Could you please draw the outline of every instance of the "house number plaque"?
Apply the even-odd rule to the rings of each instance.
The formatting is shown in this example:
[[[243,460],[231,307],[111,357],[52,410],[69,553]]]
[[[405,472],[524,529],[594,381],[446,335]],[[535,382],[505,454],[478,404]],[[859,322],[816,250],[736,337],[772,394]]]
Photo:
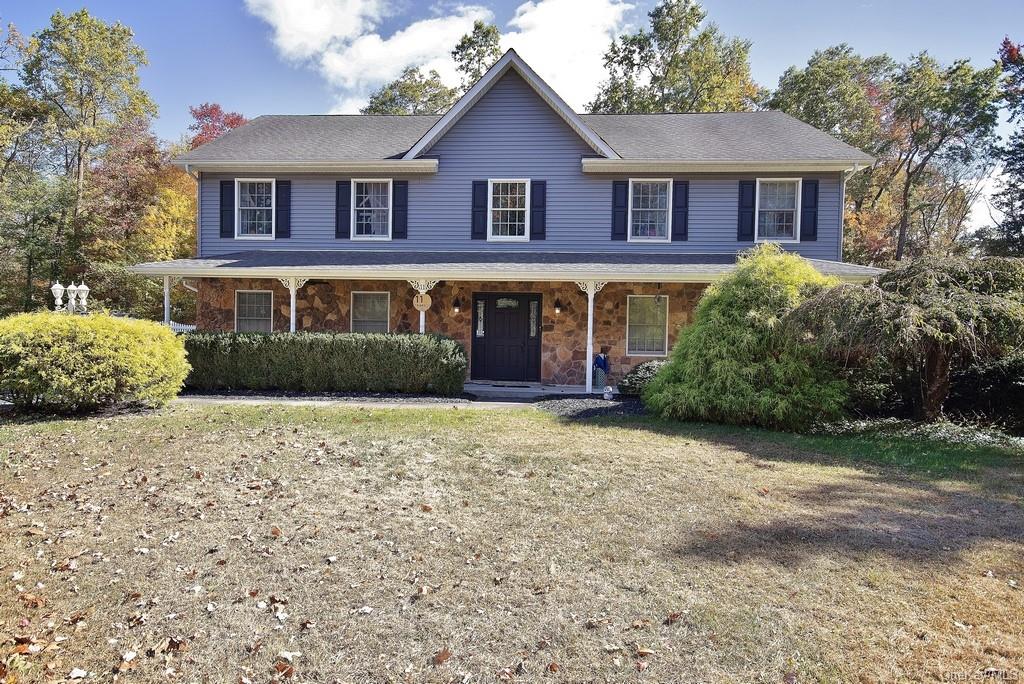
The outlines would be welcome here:
[[[413,299],[413,304],[415,309],[420,312],[424,312],[430,308],[432,300],[429,294],[423,293],[417,293]]]

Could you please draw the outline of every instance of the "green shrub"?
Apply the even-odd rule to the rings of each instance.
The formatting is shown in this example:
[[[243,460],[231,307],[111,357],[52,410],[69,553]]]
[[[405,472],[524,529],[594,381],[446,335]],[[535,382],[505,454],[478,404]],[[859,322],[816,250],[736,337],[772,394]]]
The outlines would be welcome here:
[[[666,361],[660,360],[649,360],[638,364],[629,370],[618,384],[618,389],[620,394],[628,396],[640,396],[658,372],[666,363]]]
[[[776,429],[803,430],[819,419],[833,419],[840,415],[846,398],[846,384],[815,347],[782,334],[780,322],[783,316],[808,296],[834,282],[818,273],[809,262],[774,245],[762,245],[741,255],[735,272],[709,287],[697,306],[694,324],[682,330],[669,360],[646,389],[643,400],[651,411],[664,417],[738,424],[753,424]]]
[[[15,315],[0,320],[0,395],[10,400],[19,409],[36,409],[63,412],[89,411],[125,402],[140,402],[152,405],[163,405],[178,393],[188,372],[183,343],[166,327],[147,321],[111,317],[105,314],[76,315],[43,312]]]
[[[208,390],[234,389],[299,391],[304,392],[356,391],[411,393],[433,393],[450,396],[462,393],[468,362],[464,348],[453,339],[436,335],[303,333],[287,334],[233,333],[193,333],[184,336],[192,371],[186,383],[189,388]]]

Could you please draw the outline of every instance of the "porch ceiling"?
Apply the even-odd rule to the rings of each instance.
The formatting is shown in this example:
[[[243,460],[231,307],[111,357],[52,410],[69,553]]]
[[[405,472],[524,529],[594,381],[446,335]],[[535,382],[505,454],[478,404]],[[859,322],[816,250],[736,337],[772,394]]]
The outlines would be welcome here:
[[[301,277],[305,278],[401,280],[414,279],[498,281],[581,281],[594,280],[612,282],[707,282],[719,279],[735,268],[737,254],[676,254],[645,252],[611,253],[528,252],[524,251],[468,251],[406,252],[359,250],[253,250],[208,257],[136,264],[130,271],[151,276],[203,277]],[[881,273],[881,269],[839,262],[811,259],[811,263],[821,272],[848,281],[865,281]]]

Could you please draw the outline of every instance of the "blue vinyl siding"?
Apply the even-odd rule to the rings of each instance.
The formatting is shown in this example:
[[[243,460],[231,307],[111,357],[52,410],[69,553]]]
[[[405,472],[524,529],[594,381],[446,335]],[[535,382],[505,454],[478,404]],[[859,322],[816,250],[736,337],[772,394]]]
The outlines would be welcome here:
[[[732,252],[752,245],[736,241],[738,179],[794,174],[707,174],[675,176],[690,182],[688,242],[630,243],[610,240],[612,183],[618,177],[582,173],[581,158],[595,154],[519,76],[510,71],[427,153],[439,158],[439,172],[429,176],[409,176],[408,239],[364,242],[334,239],[335,181],[344,177],[330,174],[265,174],[256,169],[241,174],[203,174],[201,185],[201,256],[256,249],[475,250],[515,250],[617,252],[622,250],[705,253]],[[489,178],[529,178],[547,181],[547,214],[545,241],[503,243],[471,240],[471,181]],[[219,238],[219,180],[235,177],[271,177],[291,180],[291,238],[271,241],[250,241]],[[810,257],[840,260],[840,174],[813,176],[820,179],[818,241],[785,246]]]

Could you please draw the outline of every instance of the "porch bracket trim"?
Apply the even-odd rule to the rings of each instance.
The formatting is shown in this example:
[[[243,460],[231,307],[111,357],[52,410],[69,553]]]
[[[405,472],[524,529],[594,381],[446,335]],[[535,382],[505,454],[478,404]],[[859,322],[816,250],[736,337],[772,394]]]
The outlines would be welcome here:
[[[425,294],[436,286],[439,280],[417,279],[411,279],[407,282],[420,294]],[[419,311],[419,334],[425,334],[425,311]]]
[[[289,277],[282,277],[278,279],[284,287],[288,288],[290,304],[289,309],[289,332],[293,333],[296,332],[296,294],[298,289],[302,287],[308,282],[309,278]]]
[[[594,306],[596,294],[606,285],[606,281],[576,281],[576,284],[582,292],[586,294],[588,299],[587,318],[587,326],[586,381],[585,390],[587,394],[593,393],[593,365],[594,347],[593,343],[594,327]]]

